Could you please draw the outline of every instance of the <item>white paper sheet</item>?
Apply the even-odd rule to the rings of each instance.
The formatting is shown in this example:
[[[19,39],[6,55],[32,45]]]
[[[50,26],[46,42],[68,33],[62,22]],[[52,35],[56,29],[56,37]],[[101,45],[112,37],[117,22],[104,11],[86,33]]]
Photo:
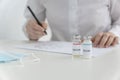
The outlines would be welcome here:
[[[33,43],[22,45],[17,46],[17,48],[26,49],[31,50],[46,51],[50,52],[54,52],[58,53],[71,55],[72,53],[72,43],[70,42],[36,42],[38,43]],[[115,47],[111,47],[109,48],[93,48],[93,57],[94,57],[108,53],[112,51]]]

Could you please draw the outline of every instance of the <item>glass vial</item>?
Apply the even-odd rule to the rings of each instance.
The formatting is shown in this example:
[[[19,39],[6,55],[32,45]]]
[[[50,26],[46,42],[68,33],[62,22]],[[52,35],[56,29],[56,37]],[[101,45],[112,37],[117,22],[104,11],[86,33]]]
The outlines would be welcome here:
[[[80,57],[81,54],[82,56],[81,52],[82,54],[81,50],[82,52],[81,47],[81,36],[79,34],[75,34],[74,36],[73,34],[73,38],[72,49],[72,55],[75,57]]]
[[[92,53],[93,49],[92,51],[92,45],[91,36],[87,36],[89,37],[84,37],[84,40],[82,45],[83,53],[83,57],[86,58],[92,58]]]

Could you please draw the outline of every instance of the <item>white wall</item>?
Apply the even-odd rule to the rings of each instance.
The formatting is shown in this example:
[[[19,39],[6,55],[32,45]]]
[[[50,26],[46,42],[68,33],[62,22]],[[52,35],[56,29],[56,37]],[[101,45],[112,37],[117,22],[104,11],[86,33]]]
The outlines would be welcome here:
[[[25,22],[24,13],[25,7],[27,0],[0,0],[0,40],[24,40],[28,39],[24,36],[24,34],[22,30],[23,25]],[[47,41],[48,37],[46,37],[42,39],[46,39]]]

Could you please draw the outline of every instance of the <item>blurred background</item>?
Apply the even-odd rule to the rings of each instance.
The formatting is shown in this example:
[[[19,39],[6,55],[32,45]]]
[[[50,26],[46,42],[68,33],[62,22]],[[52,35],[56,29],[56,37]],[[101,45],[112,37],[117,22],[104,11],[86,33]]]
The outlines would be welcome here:
[[[0,40],[28,40],[24,34],[23,31],[23,26],[25,23],[26,19],[24,17],[24,12],[27,1],[28,0],[0,0]],[[52,34],[50,34],[46,36],[39,40],[45,40],[45,41],[50,39],[51,35]],[[48,29],[48,33],[50,33],[50,29]]]

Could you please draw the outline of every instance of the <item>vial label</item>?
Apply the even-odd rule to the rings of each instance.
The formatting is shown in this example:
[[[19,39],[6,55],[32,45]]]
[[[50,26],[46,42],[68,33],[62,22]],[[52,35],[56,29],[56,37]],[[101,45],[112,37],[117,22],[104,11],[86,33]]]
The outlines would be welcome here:
[[[81,50],[81,36],[79,34],[75,34],[74,33],[73,38],[72,51],[73,56],[80,56]]]
[[[82,52],[81,47],[81,43],[79,42],[74,42],[72,48],[73,53],[72,51],[73,55],[79,55],[80,57],[81,53],[81,50]]]
[[[85,58],[91,58],[92,56],[92,44],[83,44],[82,49],[83,47],[83,54]]]

